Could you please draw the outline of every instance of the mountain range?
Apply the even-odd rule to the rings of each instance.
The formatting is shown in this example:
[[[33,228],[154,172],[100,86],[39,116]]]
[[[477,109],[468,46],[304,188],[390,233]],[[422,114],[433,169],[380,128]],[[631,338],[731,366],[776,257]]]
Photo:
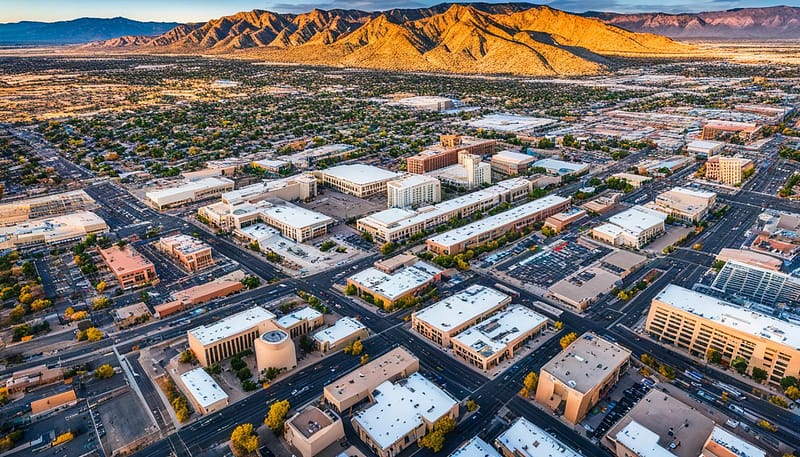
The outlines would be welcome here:
[[[104,40],[126,35],[157,35],[168,31],[180,25],[179,23],[163,22],[140,22],[120,17],[107,19],[93,18],[83,18],[67,21],[52,22],[52,23],[28,21],[0,24],[0,45],[57,45],[86,43],[91,41]]]

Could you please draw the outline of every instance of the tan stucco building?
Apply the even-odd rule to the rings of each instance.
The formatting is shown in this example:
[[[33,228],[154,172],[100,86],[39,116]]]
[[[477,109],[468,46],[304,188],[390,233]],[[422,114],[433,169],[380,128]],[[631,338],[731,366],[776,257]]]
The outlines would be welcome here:
[[[314,406],[310,406],[296,414],[287,421],[284,436],[288,444],[298,451],[302,457],[313,457],[320,454],[328,447],[345,437],[343,424],[339,416],[331,410],[318,408]]]
[[[205,367],[221,361],[247,349],[252,349],[255,341],[260,335],[275,328],[273,320],[275,316],[264,308],[257,306],[233,315],[207,326],[201,326],[187,331],[189,346],[194,353],[201,365]]]

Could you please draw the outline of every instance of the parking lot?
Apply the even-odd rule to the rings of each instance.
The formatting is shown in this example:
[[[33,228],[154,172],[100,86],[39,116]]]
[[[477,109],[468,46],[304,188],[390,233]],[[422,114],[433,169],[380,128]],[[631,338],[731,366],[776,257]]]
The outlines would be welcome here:
[[[643,379],[636,372],[632,372],[621,380],[612,390],[609,396],[603,400],[592,410],[582,424],[587,432],[587,437],[591,438],[596,437],[600,439],[642,399],[655,383],[648,379]],[[645,381],[646,385],[641,382]]]
[[[87,407],[85,402],[80,402],[76,405],[56,414],[30,424],[25,431],[24,440],[33,443],[30,448],[24,449],[9,455],[16,457],[25,457],[33,455],[50,456],[83,456],[102,455]],[[51,446],[52,441],[58,436],[68,431],[72,432],[74,436],[72,440],[55,447]]]
[[[135,393],[130,390],[125,393],[105,402],[99,404],[93,410],[98,429],[98,433],[102,436],[104,448],[109,451],[120,448],[129,443],[149,433],[154,425],[146,409],[142,407]]]
[[[513,278],[542,288],[546,288],[566,277],[572,272],[589,265],[610,253],[611,249],[600,246],[590,249],[571,240],[561,240],[547,246],[541,251],[509,267],[506,273]]]

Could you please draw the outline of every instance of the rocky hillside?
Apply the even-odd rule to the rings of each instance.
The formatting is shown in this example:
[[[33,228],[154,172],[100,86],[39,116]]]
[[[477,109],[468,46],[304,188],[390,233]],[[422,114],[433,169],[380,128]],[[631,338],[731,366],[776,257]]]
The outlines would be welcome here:
[[[67,21],[62,21],[49,23],[28,21],[13,23],[0,24],[0,45],[54,45],[75,44],[98,40],[107,40],[127,35],[134,35],[155,36],[166,32],[176,27],[178,23],[156,22],[141,22],[119,17],[110,19],[90,18],[83,18]]]

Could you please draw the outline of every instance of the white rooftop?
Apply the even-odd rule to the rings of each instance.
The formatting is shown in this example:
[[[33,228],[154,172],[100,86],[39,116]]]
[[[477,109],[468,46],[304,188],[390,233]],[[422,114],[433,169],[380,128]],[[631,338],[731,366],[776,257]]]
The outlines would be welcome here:
[[[439,182],[436,178],[429,176],[421,174],[409,174],[396,179],[389,181],[388,185],[393,187],[402,188],[412,187],[420,185],[434,183]]]
[[[670,283],[654,298],[675,308],[680,309],[721,324],[730,328],[794,348],[800,348],[800,326],[787,321],[780,320],[754,311],[736,306],[728,302],[691,290]]]
[[[172,202],[173,200],[180,199],[187,194],[192,194],[217,187],[229,185],[233,185],[233,181],[226,178],[214,177],[208,177],[185,183],[178,186],[169,188],[154,190],[146,192],[146,197],[154,201],[164,204]]]
[[[609,218],[609,222],[638,237],[639,234],[650,229],[655,226],[663,223],[666,219],[666,214],[641,206],[637,205],[628,209]]]
[[[581,457],[579,454],[545,431],[525,418],[520,417],[503,433],[497,438],[497,442],[516,455],[523,457],[553,457],[557,456],[566,457]]]
[[[662,195],[672,193],[676,193],[698,198],[707,199],[714,198],[717,194],[714,192],[708,191],[695,189],[691,189],[683,187],[677,186],[663,193]]]
[[[502,150],[493,155],[492,159],[498,158],[508,162],[519,163],[524,163],[533,162],[536,158],[532,156],[527,154],[506,150]]]
[[[389,447],[413,430],[421,426],[424,420],[433,423],[448,413],[458,403],[452,397],[430,381],[418,373],[413,373],[403,381],[394,382],[386,381],[379,385],[373,392],[375,403],[354,416],[354,420],[370,435],[377,445],[384,449]]]
[[[766,453],[762,450],[743,440],[737,436],[718,426],[715,426],[709,439],[718,445],[719,445],[729,450],[738,457],[766,457]]]
[[[702,140],[694,140],[687,144],[687,148],[692,149],[711,150],[722,146],[726,143],[716,141]]]
[[[478,285],[473,285],[461,292],[446,298],[422,310],[415,313],[414,317],[445,333],[449,332],[473,320],[497,307],[511,297],[494,289]]]
[[[322,170],[323,174],[354,183],[360,185],[364,185],[396,178],[400,176],[398,173],[392,172],[378,167],[362,164],[349,164],[347,165],[341,165]]]
[[[312,226],[319,224],[333,224],[335,221],[330,217],[320,213],[297,206],[288,204],[277,205],[261,209],[261,213],[271,219],[286,225],[287,226],[300,228]]]
[[[275,318],[275,315],[260,306],[256,306],[249,309],[225,318],[215,323],[208,326],[201,326],[193,329],[188,332],[192,335],[204,346],[245,331],[254,327],[263,322]]]
[[[479,234],[491,231],[501,226],[517,220],[523,219],[533,214],[564,203],[570,199],[556,195],[549,195],[489,217],[471,223],[465,226],[457,228],[429,238],[430,241],[441,245],[454,245],[470,239]]]
[[[554,171],[560,175],[579,172],[589,168],[589,165],[582,163],[574,162],[570,162],[548,158],[544,158],[535,162],[530,166],[535,167],[541,167],[546,169],[549,171]]]
[[[327,342],[331,344],[334,344],[366,328],[360,321],[350,317],[343,317],[337,321],[334,325],[318,332],[313,335],[313,338],[322,343]]]
[[[523,116],[500,113],[495,113],[467,122],[468,125],[475,128],[480,128],[506,132],[520,132],[546,126],[557,122],[552,119]]]
[[[198,368],[185,372],[180,377],[182,382],[186,387],[190,394],[198,404],[205,408],[214,404],[221,400],[225,400],[229,397],[224,391],[205,370],[204,368]]]
[[[659,435],[651,430],[635,421],[632,421],[615,435],[615,439],[620,443],[641,457],[674,457],[673,453],[658,444]]]
[[[208,248],[208,245],[196,238],[185,234],[179,234],[171,236],[160,238],[161,243],[168,245],[173,249],[184,254],[190,254]]]
[[[495,354],[506,349],[508,345],[518,338],[538,328],[547,322],[548,318],[521,305],[513,305],[505,310],[496,314],[458,334],[454,339],[463,345],[470,348],[486,359]]]
[[[310,307],[305,307],[298,310],[295,310],[288,314],[287,314],[276,320],[276,323],[283,328],[288,328],[303,320],[310,321],[322,316],[322,314]]]
[[[441,270],[421,261],[416,263],[391,274],[388,274],[373,267],[370,267],[351,276],[349,279],[376,293],[393,300],[431,280],[442,271]]]
[[[463,444],[448,457],[501,457],[501,455],[490,445],[480,438],[476,436]]]

